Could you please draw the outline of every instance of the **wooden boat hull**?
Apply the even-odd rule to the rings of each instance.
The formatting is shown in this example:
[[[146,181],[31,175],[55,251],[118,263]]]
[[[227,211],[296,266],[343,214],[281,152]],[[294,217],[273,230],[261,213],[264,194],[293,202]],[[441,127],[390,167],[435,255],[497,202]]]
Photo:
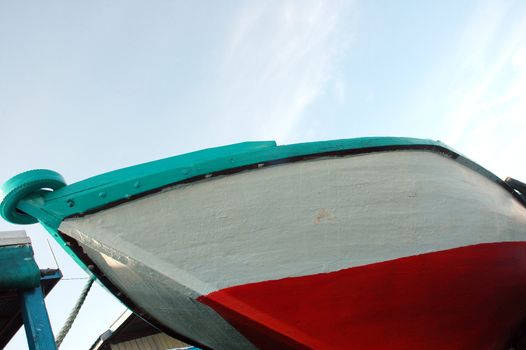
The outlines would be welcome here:
[[[0,215],[9,222],[21,224],[40,222],[74,259],[138,314],[170,334],[202,348],[223,349],[402,349],[425,348],[448,349],[518,349],[525,345],[526,307],[525,303],[526,185],[516,181],[506,182],[437,141],[403,138],[363,138],[278,146],[273,142],[251,142],[199,151],[110,172],[67,186],[60,175],[50,170],[35,170],[17,175],[0,187]]]
[[[57,230],[77,246],[77,253],[139,310],[174,332],[212,349],[327,349],[331,348],[378,349],[436,348],[449,349],[504,349],[513,343],[526,319],[526,212],[523,204],[510,191],[486,176],[443,154],[427,150],[397,150],[371,153],[317,157],[247,170],[167,187],[162,191],[89,214],[64,219]]]

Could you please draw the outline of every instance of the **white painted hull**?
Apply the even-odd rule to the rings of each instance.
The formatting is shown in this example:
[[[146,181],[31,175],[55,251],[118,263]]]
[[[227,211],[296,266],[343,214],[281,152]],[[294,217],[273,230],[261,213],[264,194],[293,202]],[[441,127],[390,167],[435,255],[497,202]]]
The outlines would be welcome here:
[[[326,158],[276,165],[181,185],[83,217],[67,219],[59,227],[60,232],[76,240],[107,279],[138,307],[165,326],[214,349],[248,349],[254,346],[231,325],[210,308],[195,299],[229,287],[292,277],[314,275],[416,255],[484,243],[525,241],[526,213],[522,204],[501,186],[478,173],[448,158],[433,152],[405,150]]]

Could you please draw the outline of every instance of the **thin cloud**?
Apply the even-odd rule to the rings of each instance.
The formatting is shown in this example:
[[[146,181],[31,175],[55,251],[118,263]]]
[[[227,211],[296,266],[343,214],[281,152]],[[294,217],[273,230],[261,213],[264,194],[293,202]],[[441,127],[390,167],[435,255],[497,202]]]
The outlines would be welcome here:
[[[273,4],[252,3],[238,13],[232,25],[230,39],[227,43],[219,77],[224,83],[218,95],[218,115],[225,119],[223,133],[230,133],[230,129],[234,124],[238,135],[243,128],[243,134],[256,138],[272,137],[285,142],[294,139],[294,129],[306,108],[327,89],[333,68],[340,54],[348,44],[349,38],[341,34],[340,26],[345,13],[349,8],[348,4],[340,2],[310,1],[301,3],[286,1]]]
[[[450,131],[441,139],[501,176],[511,175],[519,177],[526,177],[526,168],[516,161],[517,152],[526,147],[526,142],[521,135],[526,126],[526,119],[524,115],[526,108],[526,71],[523,67],[523,56],[526,49],[526,15],[504,2],[486,2],[481,4],[458,37],[454,50],[436,71],[431,81],[435,82],[435,93],[441,94],[434,102],[443,106],[442,113],[444,118],[439,124]]]

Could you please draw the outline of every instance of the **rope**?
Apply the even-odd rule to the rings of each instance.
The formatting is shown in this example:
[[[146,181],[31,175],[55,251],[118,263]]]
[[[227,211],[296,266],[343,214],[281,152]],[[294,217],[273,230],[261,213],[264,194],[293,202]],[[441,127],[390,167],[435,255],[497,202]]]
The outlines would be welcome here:
[[[75,305],[63,326],[56,338],[56,344],[59,348],[62,342],[69,331],[79,312],[95,279],[91,278],[85,285]]]

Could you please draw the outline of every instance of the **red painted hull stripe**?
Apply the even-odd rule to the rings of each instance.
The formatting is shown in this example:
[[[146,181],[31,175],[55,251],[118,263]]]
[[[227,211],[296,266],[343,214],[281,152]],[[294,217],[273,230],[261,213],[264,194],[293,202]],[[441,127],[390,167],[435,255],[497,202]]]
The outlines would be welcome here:
[[[240,285],[220,290],[198,299],[213,308],[260,349],[435,349],[504,349],[508,347],[519,327],[526,318],[526,242],[505,242],[482,244],[414,256],[327,273]]]

